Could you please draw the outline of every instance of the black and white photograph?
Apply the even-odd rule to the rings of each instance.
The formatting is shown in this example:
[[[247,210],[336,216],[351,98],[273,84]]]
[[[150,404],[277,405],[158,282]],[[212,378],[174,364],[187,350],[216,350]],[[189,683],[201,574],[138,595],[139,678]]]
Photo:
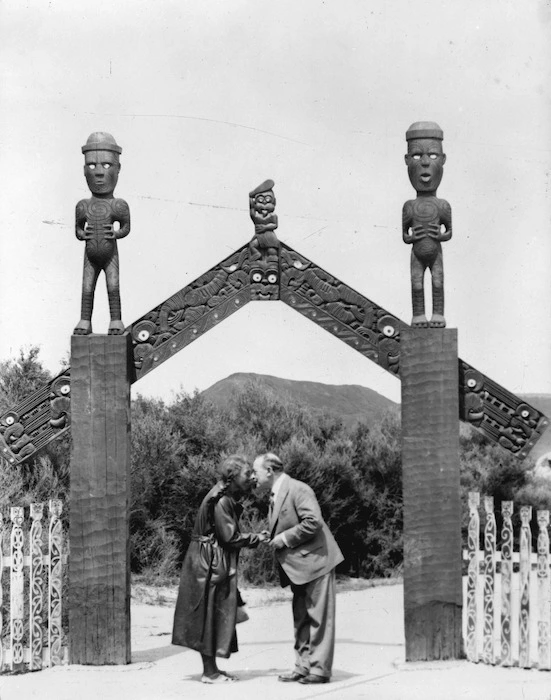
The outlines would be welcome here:
[[[0,700],[93,700],[202,698],[384,700],[550,700],[551,646],[551,276],[551,3],[547,0],[438,1],[178,0],[2,0],[0,9]]]

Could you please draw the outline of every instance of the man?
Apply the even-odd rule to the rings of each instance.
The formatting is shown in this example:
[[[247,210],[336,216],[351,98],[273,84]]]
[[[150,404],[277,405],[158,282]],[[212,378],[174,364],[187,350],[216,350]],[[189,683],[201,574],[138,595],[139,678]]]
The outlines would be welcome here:
[[[291,585],[293,593],[293,610],[295,641],[295,669],[277,676],[280,681],[297,681],[302,684],[328,683],[330,679],[334,652],[335,632],[335,568],[343,559],[343,555],[324,521],[314,492],[308,485],[285,474],[282,462],[278,456],[272,453],[267,453],[256,458],[253,467],[257,481],[257,487],[261,490],[271,490],[269,522],[270,545],[274,550],[282,586]]]

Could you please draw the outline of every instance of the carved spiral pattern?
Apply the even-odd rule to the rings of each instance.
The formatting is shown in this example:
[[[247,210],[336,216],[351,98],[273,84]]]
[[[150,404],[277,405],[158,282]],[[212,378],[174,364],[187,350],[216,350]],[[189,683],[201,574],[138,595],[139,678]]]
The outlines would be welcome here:
[[[537,551],[537,571],[538,593],[538,625],[537,629],[538,635],[538,668],[543,669],[550,669],[550,599],[549,554],[549,536],[548,532],[549,510],[538,510],[537,515],[538,528]]]
[[[529,641],[530,613],[530,584],[531,562],[531,543],[532,537],[530,527],[530,523],[532,511],[531,507],[527,506],[522,506],[520,511],[521,519],[520,544],[520,599],[519,622],[519,667],[530,668],[530,645]]]
[[[62,581],[62,548],[63,542],[61,522],[59,518],[61,514],[62,505],[60,500],[50,501],[50,511],[51,517],[49,531],[50,562],[49,567],[49,636],[50,666],[59,665],[62,661],[61,653],[62,631],[61,623],[62,605],[61,599]]]
[[[98,221],[107,219],[111,213],[112,209],[110,204],[108,200],[98,199],[94,197],[90,201],[88,205],[88,216]]]
[[[546,429],[549,423],[548,419],[535,408],[526,404],[517,397],[463,361],[459,360],[460,406],[460,418],[476,427],[488,437],[505,449],[522,458],[526,456]]]
[[[424,197],[422,198],[418,198],[413,201],[412,207],[414,216],[420,223],[431,222],[438,218],[439,221],[439,210],[434,198]]]
[[[406,325],[384,309],[338,280],[300,254],[282,244],[281,255],[281,299],[291,307],[346,343],[359,352],[394,374],[399,374],[399,341],[400,329]]]
[[[23,507],[13,507],[11,510],[12,530],[10,539],[12,563],[10,579],[10,639],[12,655],[12,670],[18,667],[23,661],[23,560],[23,531],[21,526],[23,521]]]
[[[30,532],[30,555],[31,559],[30,578],[30,655],[30,670],[42,669],[42,637],[44,584],[42,550],[42,530],[43,504],[32,504],[31,509],[31,516],[33,520]]]
[[[501,664],[509,667],[512,663],[511,630],[512,604],[512,580],[513,568],[512,564],[513,544],[513,534],[512,521],[513,505],[512,501],[503,501],[501,508],[503,521],[501,535]]]
[[[494,643],[494,608],[495,574],[496,528],[493,497],[484,497],[484,504],[486,519],[484,534],[484,582],[483,599],[484,613],[483,636],[483,656],[485,663],[493,664],[495,660]]]
[[[479,493],[469,493],[468,553],[467,601],[466,653],[468,661],[478,662],[477,633],[477,587],[479,568],[478,556],[479,544],[480,521],[478,509],[480,500]]]

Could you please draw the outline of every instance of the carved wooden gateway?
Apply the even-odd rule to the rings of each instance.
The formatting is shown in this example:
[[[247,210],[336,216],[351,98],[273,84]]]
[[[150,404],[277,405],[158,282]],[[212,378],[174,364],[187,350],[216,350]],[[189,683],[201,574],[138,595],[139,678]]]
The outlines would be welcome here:
[[[269,214],[257,200],[273,193],[271,180],[262,184],[269,189],[251,196],[251,217],[255,223],[255,235],[251,241],[198,278],[152,309],[125,329],[131,337],[134,370],[131,382],[141,378],[251,301],[282,301],[395,376],[400,377],[400,342],[402,329],[410,327],[391,313],[350,287],[292,248],[278,241],[275,232],[277,218],[273,213],[273,203]],[[526,457],[548,425],[548,419],[539,411],[459,358],[458,367],[459,419],[472,425],[506,450],[521,458]],[[69,368],[0,417],[0,450],[7,461],[14,464],[30,459],[43,447],[70,428],[71,385]],[[262,216],[271,217],[269,246],[264,239],[266,235],[258,221]]]
[[[72,441],[69,585],[69,658],[71,663],[96,664],[130,663],[130,564],[128,539],[130,468],[130,385],[151,371],[251,301],[281,301],[402,380],[402,451],[404,502],[404,578],[406,661],[462,656],[458,417],[519,458],[526,457],[549,423],[546,416],[457,357],[457,331],[445,328],[440,268],[432,265],[433,293],[439,304],[429,324],[420,305],[420,290],[412,286],[415,323],[407,324],[277,239],[274,182],[268,179],[249,193],[250,215],[256,229],[252,240],[120,332],[120,303],[113,305],[111,335],[90,335],[88,301],[71,342],[72,366],[0,417],[0,456],[13,465],[33,458],[41,448],[73,427]],[[424,199],[408,220],[416,245],[426,237],[438,237],[436,251],[451,230],[451,217],[423,219]],[[417,129],[408,157],[419,160],[418,198],[434,199],[438,178],[426,179],[432,145],[424,146],[425,131]],[[413,255],[429,265],[422,244]],[[106,238],[113,239],[110,220],[104,225]],[[438,199],[438,206],[445,214],[450,205]],[[96,226],[93,233],[100,241],[103,228]],[[442,225],[448,227],[442,234],[432,231]],[[86,233],[88,223],[77,222]]]

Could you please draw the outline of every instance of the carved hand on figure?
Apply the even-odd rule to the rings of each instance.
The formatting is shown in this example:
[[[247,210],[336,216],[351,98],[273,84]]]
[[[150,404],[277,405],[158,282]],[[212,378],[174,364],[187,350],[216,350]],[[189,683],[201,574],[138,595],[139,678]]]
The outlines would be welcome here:
[[[418,225],[411,227],[410,231],[411,231],[410,235],[414,241],[417,241],[427,237],[437,240],[439,240],[441,234],[441,230],[440,225],[436,224],[424,224],[422,225]]]
[[[98,226],[91,226],[88,222],[85,224],[84,235],[83,240],[90,240],[94,238],[99,234],[103,234],[103,239],[116,239],[116,234],[114,228],[112,224],[101,224]]]

